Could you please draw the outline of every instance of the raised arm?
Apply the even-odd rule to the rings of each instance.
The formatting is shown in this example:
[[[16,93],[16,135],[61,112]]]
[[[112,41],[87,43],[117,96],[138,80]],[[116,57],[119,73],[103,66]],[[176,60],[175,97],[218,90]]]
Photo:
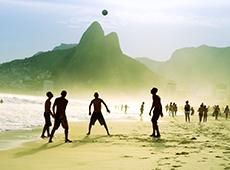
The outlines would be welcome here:
[[[89,115],[91,115],[91,107],[93,103],[93,100],[92,100],[89,106]]]
[[[105,102],[102,100],[101,101],[104,105],[105,106],[108,113],[110,113],[110,111],[107,106]]]

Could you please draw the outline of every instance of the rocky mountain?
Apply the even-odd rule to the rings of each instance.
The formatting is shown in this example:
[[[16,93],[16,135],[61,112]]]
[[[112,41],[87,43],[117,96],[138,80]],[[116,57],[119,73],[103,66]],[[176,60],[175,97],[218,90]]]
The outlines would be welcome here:
[[[3,91],[5,90],[12,89],[23,91],[39,91],[51,87],[54,89],[66,88],[74,90],[85,89],[101,89],[122,90],[124,91],[134,89],[142,89],[146,87],[150,87],[159,82],[159,77],[151,71],[144,65],[123,53],[120,47],[119,40],[117,34],[113,32],[107,35],[105,35],[101,25],[97,22],[93,22],[88,28],[83,35],[79,43],[70,45],[62,45],[50,51],[39,53],[29,58],[19,60],[15,60],[7,63],[0,64],[0,86]]]

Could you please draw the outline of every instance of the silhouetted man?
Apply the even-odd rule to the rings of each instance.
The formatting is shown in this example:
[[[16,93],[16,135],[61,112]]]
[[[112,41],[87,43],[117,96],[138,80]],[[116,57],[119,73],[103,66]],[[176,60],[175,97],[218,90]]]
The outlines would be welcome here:
[[[92,125],[94,125],[97,120],[98,120],[101,125],[105,125],[104,126],[108,135],[110,135],[104,118],[101,112],[101,103],[103,103],[106,108],[107,112],[110,113],[110,111],[107,106],[103,100],[99,98],[99,95],[96,91],[94,94],[95,99],[92,100],[89,106],[89,115],[91,115],[91,107],[93,103],[94,109],[94,110],[90,120],[89,126],[89,130],[87,134],[88,135],[90,135],[91,131]]]
[[[65,130],[65,142],[72,142],[72,141],[68,139],[68,128],[69,130],[68,122],[66,116],[66,112],[65,114],[66,107],[68,103],[68,100],[66,99],[65,98],[67,94],[67,93],[64,89],[61,93],[61,97],[55,99],[55,101],[53,105],[53,112],[55,119],[54,126],[51,133],[50,137],[49,142],[52,142],[52,139],[55,132],[59,127],[61,123],[62,126]],[[55,106],[56,108],[56,113],[55,110]]]
[[[199,119],[199,123],[201,123],[204,115],[204,104],[202,103],[198,109]]]
[[[208,106],[207,108],[205,104],[203,108],[204,109],[203,113],[204,111],[203,118],[203,122],[207,122],[208,112]]]
[[[224,110],[226,120],[227,120],[230,110],[229,111],[229,106],[227,105]]]
[[[142,116],[144,111],[144,104],[146,103],[142,102],[140,109],[140,119],[143,120]]]
[[[42,138],[46,137],[45,135],[44,135],[47,130],[47,137],[51,137],[50,136],[50,133],[49,128],[52,124],[50,119],[50,115],[54,116],[53,115],[51,111],[51,102],[50,100],[52,99],[53,95],[51,92],[47,92],[46,95],[48,98],[45,103],[45,113],[44,111],[45,124],[43,128],[43,131],[41,137]]]
[[[161,100],[159,96],[155,94],[158,92],[158,89],[154,87],[151,91],[153,102],[152,101],[152,106],[150,110],[149,114],[151,117],[151,113],[153,109],[153,115],[151,120],[152,122],[153,133],[149,136],[158,137],[160,137],[160,134],[159,129],[157,123],[157,119],[158,121],[160,114],[162,118],[163,116],[162,109]],[[156,132],[157,134],[154,133]]]
[[[185,103],[186,103],[184,107],[185,119],[186,122],[190,122],[190,107],[188,99]]]

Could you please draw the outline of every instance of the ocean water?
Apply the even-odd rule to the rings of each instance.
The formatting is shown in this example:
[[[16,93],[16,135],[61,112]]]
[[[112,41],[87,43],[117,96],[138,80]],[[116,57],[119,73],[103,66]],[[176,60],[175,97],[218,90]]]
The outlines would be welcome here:
[[[43,115],[44,111],[44,103],[47,97],[39,96],[28,96],[24,95],[4,94],[0,94],[0,99],[3,99],[4,103],[0,104],[0,132],[6,131],[17,130],[28,130],[34,127],[38,126],[42,126],[44,123],[44,119]],[[126,115],[123,110],[122,112],[120,103],[114,103],[111,105],[107,103],[109,108],[111,112],[109,115],[103,106],[102,112],[106,120],[139,120],[139,104],[131,103],[128,104],[128,111]],[[88,107],[91,99],[89,100],[85,100],[69,99],[68,97],[69,102],[66,111],[67,117],[69,122],[78,121],[86,121],[90,119],[88,112]],[[54,99],[52,99],[53,104]]]

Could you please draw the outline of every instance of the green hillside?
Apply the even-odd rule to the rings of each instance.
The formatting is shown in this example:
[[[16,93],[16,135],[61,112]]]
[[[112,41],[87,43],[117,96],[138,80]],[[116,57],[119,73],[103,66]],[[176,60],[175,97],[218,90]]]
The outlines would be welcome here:
[[[117,34],[114,32],[104,36],[104,31],[98,22],[93,22],[83,35],[78,45],[72,43],[73,47],[64,44],[63,48],[57,48],[51,51],[39,53],[29,58],[20,60],[16,60],[6,63],[0,64],[0,73],[1,71],[0,80],[0,86],[3,91],[11,89],[25,91],[42,91],[47,81],[54,89],[66,88],[71,89],[104,89],[121,90],[142,89],[146,87],[150,87],[159,82],[159,78],[151,71],[147,67],[135,60],[122,53]]]
[[[189,90],[190,95],[206,95],[206,97],[211,96],[220,98],[224,98],[230,94],[230,78],[229,74],[230,70],[230,47],[222,48],[211,47],[204,45],[197,47],[185,48],[176,50],[168,61],[164,62],[159,62],[146,58],[138,58],[136,59],[144,64],[153,71],[168,80],[168,82],[173,82],[176,86],[177,90],[185,91],[182,95],[186,96]]]

